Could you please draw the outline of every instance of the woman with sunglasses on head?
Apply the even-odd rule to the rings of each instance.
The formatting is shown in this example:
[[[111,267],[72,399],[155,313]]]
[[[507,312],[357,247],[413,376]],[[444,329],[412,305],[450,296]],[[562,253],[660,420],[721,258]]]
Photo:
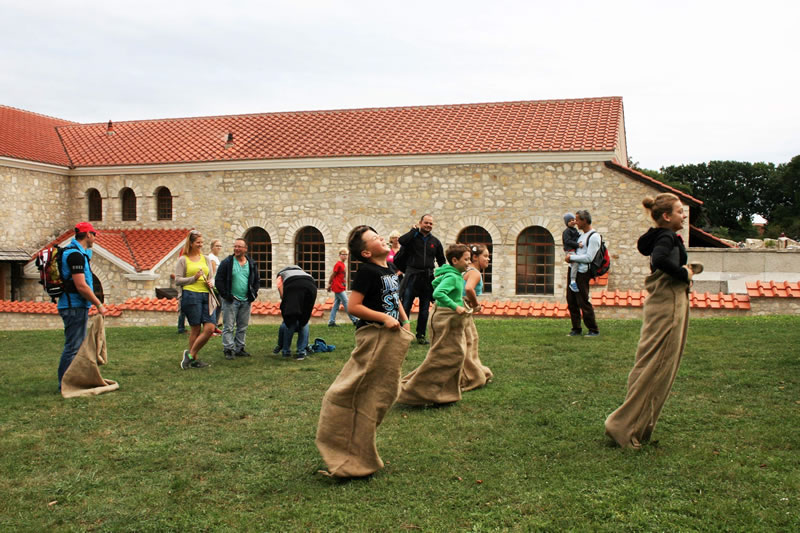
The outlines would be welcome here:
[[[184,245],[183,252],[177,263],[175,271],[175,284],[183,288],[180,305],[190,325],[189,348],[183,352],[181,363],[181,369],[201,368],[209,365],[197,358],[198,353],[207,342],[214,332],[216,325],[213,317],[216,306],[216,301],[211,292],[216,268],[214,262],[207,256],[202,254],[203,240],[202,234],[196,230],[192,230],[187,237]]]

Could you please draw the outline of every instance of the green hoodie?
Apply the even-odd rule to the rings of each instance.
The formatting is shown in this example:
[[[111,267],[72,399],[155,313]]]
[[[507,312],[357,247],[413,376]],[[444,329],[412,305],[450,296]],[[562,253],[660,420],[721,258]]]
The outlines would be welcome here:
[[[434,274],[435,276],[432,285],[434,289],[433,293],[433,297],[437,305],[449,307],[454,310],[463,303],[463,290],[465,283],[462,277],[462,273],[450,264],[447,264],[436,269]]]

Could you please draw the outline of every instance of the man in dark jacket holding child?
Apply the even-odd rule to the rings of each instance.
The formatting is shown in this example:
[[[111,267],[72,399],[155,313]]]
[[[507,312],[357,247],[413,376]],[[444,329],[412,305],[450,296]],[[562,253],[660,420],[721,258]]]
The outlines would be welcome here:
[[[238,357],[244,357],[252,355],[245,350],[246,334],[251,312],[251,304],[257,297],[260,283],[257,266],[247,254],[247,242],[241,238],[234,241],[233,253],[220,262],[215,278],[215,285],[220,295],[224,322],[222,340],[224,357],[229,360]]]

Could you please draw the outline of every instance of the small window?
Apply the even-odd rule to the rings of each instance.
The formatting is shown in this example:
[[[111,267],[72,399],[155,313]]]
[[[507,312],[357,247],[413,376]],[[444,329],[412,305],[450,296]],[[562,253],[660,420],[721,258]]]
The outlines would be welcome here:
[[[272,253],[270,236],[263,228],[257,227],[253,227],[247,231],[244,237],[248,247],[248,254],[252,259],[255,264],[259,274],[259,286],[262,288],[272,288]]]
[[[172,196],[170,190],[166,187],[160,187],[157,193],[157,220],[172,220],[173,217],[172,212]]]
[[[555,268],[554,241],[552,236],[547,229],[537,226],[531,226],[522,231],[517,240],[516,251],[516,294],[554,294],[554,272]]]
[[[483,293],[492,293],[492,255],[493,249],[491,235],[483,227],[477,226],[468,226],[461,231],[455,242],[469,245],[476,244],[484,245],[488,249],[490,256],[490,264],[483,273],[483,278],[484,284]]]
[[[121,192],[122,221],[135,221],[137,218],[137,203],[136,196],[133,190],[129,188],[124,188]]]
[[[307,226],[302,228],[297,234],[295,242],[295,258],[296,264],[313,277],[317,283],[317,287],[321,289],[325,287],[325,245],[323,236],[315,227]]]
[[[87,191],[88,209],[88,220],[93,221],[102,221],[102,197],[97,189],[92,188]]]

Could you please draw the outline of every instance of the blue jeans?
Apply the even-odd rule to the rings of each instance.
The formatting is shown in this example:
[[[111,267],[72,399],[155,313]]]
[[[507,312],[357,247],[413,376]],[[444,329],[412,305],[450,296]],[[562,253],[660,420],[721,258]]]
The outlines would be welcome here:
[[[178,333],[183,333],[187,330],[186,329],[185,325],[186,319],[185,315],[183,311],[180,307],[180,299],[179,301],[179,314],[178,318],[177,329]]]
[[[411,280],[408,284],[401,299],[403,307],[407,317],[410,317],[411,310],[415,297],[418,296],[419,300],[419,310],[417,319],[416,332],[417,337],[425,337],[426,333],[431,298],[427,293],[419,295],[415,294],[415,284],[417,280]]]
[[[281,347],[283,356],[289,356],[291,352],[291,342],[294,335],[296,332],[298,334],[297,347],[298,352],[305,352],[309,338],[309,325],[307,324],[301,328],[298,321],[295,321],[288,325],[285,321],[281,324],[279,329],[278,344]]]
[[[348,298],[346,293],[347,292],[343,291],[338,293],[334,293],[334,302],[331,311],[329,320],[329,324],[334,324],[337,313],[340,305],[343,305],[346,312],[351,321],[355,324],[357,320],[354,316],[350,315],[347,311],[348,307]]]
[[[64,324],[65,342],[58,369],[59,389],[61,386],[62,377],[69,367],[81,345],[87,333],[88,313],[89,309],[84,307],[76,308],[60,309],[58,310]]]
[[[242,301],[234,298],[232,302],[222,299],[223,327],[222,342],[224,350],[230,350],[237,352],[244,349],[246,341],[246,331],[248,326],[251,313],[251,303],[247,301]],[[234,334],[234,326],[235,328],[235,337]]]

